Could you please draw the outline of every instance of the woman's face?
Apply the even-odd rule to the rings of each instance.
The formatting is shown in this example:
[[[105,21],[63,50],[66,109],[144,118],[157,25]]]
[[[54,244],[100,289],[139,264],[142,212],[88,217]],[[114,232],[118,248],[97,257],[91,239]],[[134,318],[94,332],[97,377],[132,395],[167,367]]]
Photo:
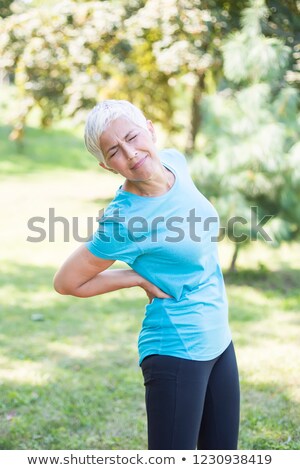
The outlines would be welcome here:
[[[148,181],[156,171],[160,162],[155,144],[155,132],[151,121],[147,121],[148,132],[125,117],[119,117],[110,123],[110,124],[102,134],[100,138],[100,145],[105,158],[105,163],[99,163],[104,168],[119,173],[127,179],[131,181]]]

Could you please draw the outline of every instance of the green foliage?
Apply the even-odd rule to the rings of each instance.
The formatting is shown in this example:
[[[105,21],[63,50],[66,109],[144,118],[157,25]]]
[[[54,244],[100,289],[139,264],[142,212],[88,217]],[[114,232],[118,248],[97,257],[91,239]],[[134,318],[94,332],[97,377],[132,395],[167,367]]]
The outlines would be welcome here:
[[[47,127],[53,120],[65,116],[76,116],[80,122],[85,115],[81,110],[89,109],[100,99],[105,97],[128,98],[147,111],[148,117],[160,121],[172,116],[171,95],[167,77],[155,67],[155,61],[152,50],[146,44],[137,46],[135,52],[124,28],[124,20],[128,13],[121,2],[114,2],[113,10],[110,2],[85,2],[80,4],[69,1],[61,4],[43,5],[38,8],[32,8],[12,16],[5,21],[0,51],[2,55],[2,66],[9,72],[15,74],[15,82],[18,87],[20,104],[16,118],[16,124],[24,125],[28,113],[33,106],[39,106],[41,113],[41,124]],[[153,102],[162,103],[154,108]]]
[[[248,220],[248,224],[242,227],[235,226],[235,233],[228,228],[228,234],[231,239],[239,240],[241,231],[248,235],[244,243],[249,242],[252,231],[250,222],[252,207],[257,207],[260,215],[270,215],[275,216],[268,225],[268,233],[273,241],[289,240],[300,235],[300,190],[299,167],[300,160],[299,145],[300,126],[298,91],[286,82],[286,76],[291,50],[280,40],[265,37],[259,29],[260,21],[266,14],[266,8],[260,0],[243,12],[243,28],[228,39],[222,48],[224,56],[224,75],[227,80],[226,87],[213,95],[205,97],[202,104],[203,121],[202,128],[203,155],[192,162],[192,169],[199,188],[212,198],[217,198],[216,204],[221,215],[222,223],[226,225],[230,217],[241,216]]]
[[[0,5],[0,19],[3,18],[4,18],[12,14],[11,6],[14,0],[1,0]]]
[[[20,90],[20,104],[16,120],[19,126],[24,125],[29,110],[36,105],[41,109],[41,121],[44,126],[51,124],[52,120],[64,116],[77,116],[80,121],[86,114],[80,110],[90,109],[100,98],[109,97],[130,99],[143,109],[151,119],[162,123],[170,132],[180,129],[174,122],[176,78],[187,75],[187,87],[197,85],[198,78],[210,68],[218,68],[220,37],[234,26],[241,2],[233,6],[233,2],[194,2],[190,0],[138,1],[134,2],[128,1],[79,2],[69,1],[63,3],[42,1],[32,2],[26,7],[24,3],[15,14],[3,23],[4,29],[0,50],[3,68],[16,76],[15,82]]]
[[[287,77],[288,82],[292,84],[299,89],[300,85],[300,6],[299,2],[292,0],[287,0],[283,2],[279,0],[265,0],[269,10],[269,15],[267,21],[262,21],[262,30],[267,36],[280,38],[287,46],[292,47],[292,55]]]
[[[72,2],[32,8],[22,13],[11,16],[4,22],[4,32],[0,49],[2,53],[2,64],[8,72],[15,72],[15,80],[20,92],[21,106],[18,116],[23,121],[31,106],[38,105],[42,111],[41,123],[45,126],[50,124],[54,118],[73,115],[81,108],[89,108],[96,103],[99,94],[99,90],[114,74],[115,68],[111,58],[111,50],[116,54],[122,52],[116,33],[121,27],[122,16],[124,12],[122,6],[115,7],[112,12],[110,2],[87,2],[79,5]]]

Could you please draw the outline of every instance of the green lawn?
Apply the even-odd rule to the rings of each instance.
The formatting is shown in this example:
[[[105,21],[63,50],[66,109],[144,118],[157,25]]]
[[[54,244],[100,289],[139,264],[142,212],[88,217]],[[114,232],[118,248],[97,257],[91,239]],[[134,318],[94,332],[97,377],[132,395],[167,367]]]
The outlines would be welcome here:
[[[138,366],[137,339],[147,299],[142,290],[135,288],[112,293],[97,298],[83,299],[59,296],[52,290],[52,278],[58,266],[78,244],[72,237],[74,217],[78,217],[81,237],[87,236],[87,216],[95,221],[98,212],[111,198],[120,181],[118,177],[103,172],[85,151],[79,135],[60,129],[44,132],[33,127],[28,129],[24,149],[16,149],[13,143],[7,142],[8,128],[2,126],[0,145],[0,189],[1,205],[0,362],[0,449],[146,449],[146,421],[142,375]],[[276,250],[256,242],[239,255],[237,273],[225,275],[230,307],[230,318],[240,371],[242,396],[240,449],[300,449],[300,371],[299,336],[300,272],[299,245],[285,245]],[[34,243],[26,240],[31,233],[26,223],[33,217],[44,217],[45,240]],[[61,223],[57,222],[53,242],[48,239],[49,208],[54,208],[56,216],[64,217],[70,222],[64,235]],[[222,241],[219,247],[223,268],[227,268],[233,247]]]

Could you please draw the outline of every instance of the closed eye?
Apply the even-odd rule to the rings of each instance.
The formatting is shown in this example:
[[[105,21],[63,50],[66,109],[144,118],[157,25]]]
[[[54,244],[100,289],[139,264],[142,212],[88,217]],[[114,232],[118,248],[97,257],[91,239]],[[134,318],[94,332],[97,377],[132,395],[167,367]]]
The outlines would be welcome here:
[[[129,142],[134,140],[138,135],[139,134],[136,134],[129,138],[128,139],[127,141]],[[118,150],[118,148],[113,154],[109,155],[108,159],[109,157],[109,159],[113,157],[117,154]]]

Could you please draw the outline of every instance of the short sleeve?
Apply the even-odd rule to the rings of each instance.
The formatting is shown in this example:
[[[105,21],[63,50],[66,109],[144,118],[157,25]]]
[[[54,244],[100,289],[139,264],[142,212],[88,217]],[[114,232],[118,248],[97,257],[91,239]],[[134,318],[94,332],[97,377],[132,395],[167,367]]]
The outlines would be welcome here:
[[[105,259],[118,260],[126,262],[128,264],[133,264],[135,260],[142,252],[137,241],[134,241],[128,232],[127,228],[122,223],[111,220],[106,220],[106,217],[102,217],[99,221],[99,226],[97,230],[90,241],[86,242],[85,245],[90,252],[96,256]]]
[[[160,152],[160,157],[162,161],[180,171],[188,172],[188,166],[186,158],[182,153],[175,149],[171,148],[172,149],[164,149],[164,150]]]

